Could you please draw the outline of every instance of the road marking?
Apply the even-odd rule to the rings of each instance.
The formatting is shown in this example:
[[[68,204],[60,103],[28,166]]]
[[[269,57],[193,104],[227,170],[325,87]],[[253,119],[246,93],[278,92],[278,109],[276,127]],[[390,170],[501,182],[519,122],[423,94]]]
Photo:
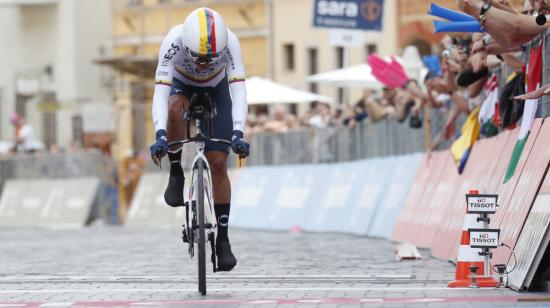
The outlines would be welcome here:
[[[269,287],[267,288],[209,288],[209,292],[235,292],[239,293],[254,292],[293,291],[439,291],[443,290],[451,292],[452,291],[457,291],[472,290],[469,288],[428,287],[351,287],[347,288],[343,287],[298,287],[294,288],[282,287],[277,288],[273,287]],[[101,289],[46,289],[36,290],[22,289],[0,290],[0,294],[26,294],[69,293],[114,293],[139,292],[143,293],[147,292],[176,293],[186,293],[197,292],[195,286],[188,289],[169,289],[165,288],[159,289],[115,289],[111,288]],[[483,289],[483,292],[499,291],[496,289]]]
[[[275,304],[279,302],[275,300],[255,300],[251,302],[248,303],[251,304]]]
[[[0,307],[38,307],[65,307],[96,306],[100,307],[131,306],[161,306],[159,307],[174,305],[218,305],[222,306],[231,305],[260,304],[305,304],[309,303],[320,304],[347,304],[386,303],[390,304],[403,303],[456,302],[506,302],[510,303],[519,301],[522,297],[518,296],[503,296],[499,297],[452,297],[446,298],[442,297],[434,298],[336,298],[306,299],[292,299],[286,298],[282,299],[260,300],[253,300],[249,299],[243,300],[233,300],[229,299],[225,300],[210,300],[206,299],[200,300],[187,300],[144,302],[126,301],[96,301],[82,302],[60,303],[38,303],[34,302],[16,303],[0,303]]]
[[[381,302],[385,301],[383,299],[371,298],[365,298],[360,300],[361,303],[377,302]]]
[[[218,274],[220,275],[210,276],[214,279],[414,279],[415,275],[408,274],[398,275],[379,274],[363,275],[230,275]],[[90,280],[94,279],[98,280],[102,279],[103,280],[184,280],[191,279],[196,280],[197,276],[70,276],[72,275],[64,276],[27,276],[23,275],[21,276],[14,276],[0,277],[0,281],[6,281],[23,280],[27,281],[44,280]]]
[[[52,303],[45,303],[38,306],[40,307],[71,307],[76,302],[56,302]]]
[[[446,299],[444,298],[424,298],[420,299],[414,299],[410,300],[410,302],[417,303],[424,303],[437,302],[446,301]],[[409,302],[409,300],[396,299],[396,301],[401,302]]]
[[[325,301],[322,299],[314,299],[312,300],[298,300],[298,303],[321,303]]]

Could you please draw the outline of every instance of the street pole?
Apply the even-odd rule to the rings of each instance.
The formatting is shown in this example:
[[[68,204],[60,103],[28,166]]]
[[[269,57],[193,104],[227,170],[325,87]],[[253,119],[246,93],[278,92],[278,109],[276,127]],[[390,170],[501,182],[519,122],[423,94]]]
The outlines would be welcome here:
[[[275,71],[275,54],[274,49],[275,45],[274,40],[274,23],[273,4],[273,0],[266,0],[265,4],[267,8],[268,24],[268,48],[269,66],[269,70],[268,75],[271,80],[275,80],[276,76]]]
[[[345,46],[343,46],[343,68],[345,68],[349,66],[349,51],[350,53],[349,47]],[[342,102],[344,105],[349,106],[349,87],[343,87],[343,93]]]

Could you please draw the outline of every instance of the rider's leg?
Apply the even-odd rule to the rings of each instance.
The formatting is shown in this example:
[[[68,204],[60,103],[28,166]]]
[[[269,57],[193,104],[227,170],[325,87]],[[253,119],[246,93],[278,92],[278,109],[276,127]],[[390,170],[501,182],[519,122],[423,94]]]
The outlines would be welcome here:
[[[227,238],[227,232],[230,208],[231,190],[229,178],[227,172],[227,160],[228,154],[220,151],[211,151],[206,153],[207,159],[211,168],[212,177],[215,208],[216,215],[218,222],[218,238]]]
[[[214,189],[213,187],[214,197],[215,203],[229,203],[231,198],[231,190],[230,183],[227,171],[227,165],[228,153],[220,151],[208,151],[205,155],[211,168],[212,177],[213,183]]]
[[[218,269],[221,271],[229,271],[236,265],[237,261],[231,250],[231,247],[228,236],[228,228],[230,208],[231,190],[230,183],[227,171],[227,163],[228,153],[221,151],[210,151],[205,153],[211,169],[213,185],[214,199],[216,216],[218,224],[218,233],[216,243],[216,247],[218,258]]]
[[[167,204],[174,207],[183,205],[183,196],[184,176],[181,164],[182,146],[173,146],[168,150],[168,155],[170,162],[170,174],[169,183],[164,195],[165,201]],[[186,134],[186,126],[183,117],[183,111],[188,108],[189,102],[187,98],[183,95],[172,95],[169,99],[169,109],[167,127],[167,137],[169,142],[185,138]]]
[[[228,237],[228,229],[231,194],[231,189],[229,179],[227,172],[227,160],[230,146],[218,143],[206,142],[206,155],[210,165],[213,178],[213,183],[215,210],[218,223],[218,233],[216,243],[216,253],[218,257],[218,269],[221,271],[229,271],[236,265],[237,261],[231,250],[231,246]],[[233,128],[231,97],[227,80],[222,80],[211,93],[216,105],[217,113],[212,122],[213,127],[213,136],[220,139],[231,140]]]

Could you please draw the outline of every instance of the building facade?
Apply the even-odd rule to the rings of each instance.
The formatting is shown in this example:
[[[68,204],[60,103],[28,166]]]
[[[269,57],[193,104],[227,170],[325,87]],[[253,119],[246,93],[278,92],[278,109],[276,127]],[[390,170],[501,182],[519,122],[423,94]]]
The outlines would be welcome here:
[[[17,112],[26,118],[35,128],[36,137],[47,146],[57,144],[63,147],[69,147],[73,142],[82,143],[86,133],[100,133],[109,132],[111,126],[110,105],[110,93],[107,86],[108,74],[101,68],[94,64],[93,60],[109,48],[104,45],[110,35],[109,0],[80,1],[68,0],[0,0],[0,67],[0,140],[13,140],[14,132],[9,120],[12,113]]]
[[[301,89],[319,93],[330,97],[334,97],[337,104],[353,102],[363,96],[363,90],[358,88],[351,88],[348,98],[342,96],[343,90],[328,86],[323,86],[307,83],[306,76],[337,69],[347,66],[365,63],[368,55],[374,52],[383,56],[397,53],[397,33],[395,16],[397,0],[384,0],[382,32],[366,31],[359,31],[360,35],[359,42],[347,47],[331,43],[331,35],[341,35],[358,31],[341,30],[335,31],[330,29],[313,27],[314,0],[303,0],[299,1],[287,0],[274,0],[273,11],[273,55],[274,78],[279,82]],[[309,106],[299,106],[300,110]]]

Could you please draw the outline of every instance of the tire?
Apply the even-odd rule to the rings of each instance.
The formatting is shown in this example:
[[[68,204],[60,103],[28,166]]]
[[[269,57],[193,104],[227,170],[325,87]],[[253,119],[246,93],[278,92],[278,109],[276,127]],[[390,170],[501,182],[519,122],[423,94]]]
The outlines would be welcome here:
[[[205,228],[204,224],[205,220],[204,199],[204,183],[203,181],[204,165],[202,161],[199,161],[197,171],[197,191],[198,195],[197,202],[198,210],[197,208],[198,218],[198,260],[198,290],[202,295],[206,295],[206,253],[205,248],[206,244],[205,237]]]

